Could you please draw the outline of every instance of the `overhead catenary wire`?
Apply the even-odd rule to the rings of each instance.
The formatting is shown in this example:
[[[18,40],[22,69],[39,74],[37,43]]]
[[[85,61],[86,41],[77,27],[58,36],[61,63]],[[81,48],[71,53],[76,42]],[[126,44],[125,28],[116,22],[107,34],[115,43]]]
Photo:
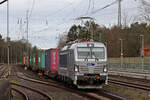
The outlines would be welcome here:
[[[41,30],[38,32],[45,31],[45,28],[44,30]]]
[[[9,0],[4,0],[0,2],[0,5],[6,2],[7,1]]]
[[[33,12],[35,4],[35,0],[33,0],[32,5],[29,16],[29,20]]]
[[[86,14],[88,14],[91,6],[91,0],[88,0],[89,3],[88,8]]]
[[[66,16],[63,16],[65,17],[61,19],[65,19],[69,17],[73,14],[75,15],[76,11],[75,11],[77,7],[78,9],[79,4],[81,9],[81,4],[85,4],[82,2],[85,0],[80,0],[80,2],[79,2],[75,5],[74,3],[75,7],[74,5],[73,7],[73,3],[69,3],[69,5],[55,11],[50,14],[49,13],[46,17],[50,16],[54,16],[59,13],[63,11],[67,8],[68,8],[67,11],[69,8],[70,12],[69,10],[69,14],[66,14]],[[70,6],[71,6],[71,7],[70,8]],[[70,9],[71,9],[72,10],[70,10]],[[84,10],[85,10],[85,9],[84,8]],[[74,11],[73,12],[73,10],[74,10]],[[81,10],[80,9],[80,11],[81,11]],[[64,12],[63,13],[64,15]],[[65,13],[66,13],[66,12],[65,11]]]
[[[65,6],[64,8],[57,10],[57,12],[63,11],[64,9],[68,8],[68,6]],[[61,23],[61,24],[64,24],[64,23],[68,22],[68,21],[66,21],[64,22],[64,19],[63,19],[63,23]],[[72,11],[71,13],[68,14],[67,17],[71,16]],[[43,30],[44,31],[46,30],[46,28],[44,30],[42,29],[42,30],[40,30],[40,33]],[[72,5],[72,3],[69,3],[69,5]],[[48,23],[48,21],[46,20],[46,23]],[[71,20],[75,20],[73,18]],[[80,3],[78,3],[78,6]],[[55,13],[58,14],[55,12]],[[66,18],[66,15],[65,18]],[[82,1],[82,0],[81,0]],[[75,7],[74,7],[75,8]],[[53,14],[52,15],[53,15]],[[70,20],[69,21],[70,21]],[[60,23],[60,22],[59,22]],[[59,25],[60,25],[60,24]]]
[[[77,15],[75,13],[75,11],[70,10],[69,14],[65,14],[67,15],[63,17],[65,18],[61,18],[63,19],[63,23],[69,22],[70,19],[71,20],[76,20],[74,19],[80,15]],[[83,0],[80,1],[80,2],[73,7],[73,9],[78,8],[79,4],[80,5],[80,9],[81,7],[80,3],[81,4],[85,4],[81,2],[83,2]],[[70,17],[68,21],[64,21],[64,19],[66,19],[71,16],[72,15],[72,17],[71,19]],[[71,14],[73,14],[77,16],[75,16],[73,18],[73,15]],[[80,11],[82,14],[83,12],[81,12],[81,10]],[[90,11],[90,6],[89,9]],[[82,7],[84,8],[86,7]],[[91,4],[90,3],[90,5],[91,5]],[[85,10],[86,9],[84,9],[84,10]]]
[[[119,0],[117,0],[113,2],[104,6],[105,7],[102,7],[96,10],[91,12],[91,14],[94,14],[100,11],[113,5],[119,2],[117,1]],[[123,0],[121,0],[121,1],[122,1]]]
[[[55,11],[50,14],[49,13],[46,17],[50,16],[54,16],[54,15],[59,13],[60,12],[64,10],[70,6],[72,6],[72,3],[69,3],[68,5],[59,9]]]
[[[47,28],[41,29],[35,32],[37,33],[49,30],[49,27],[45,27]],[[48,25],[48,21],[46,19],[46,25]],[[34,2],[33,3],[31,11],[33,8]],[[65,6],[65,8],[66,8],[66,7]],[[31,14],[31,13],[30,12],[30,14]]]
[[[92,0],[93,8],[92,6],[92,11],[94,11],[95,5],[95,4],[94,0]]]

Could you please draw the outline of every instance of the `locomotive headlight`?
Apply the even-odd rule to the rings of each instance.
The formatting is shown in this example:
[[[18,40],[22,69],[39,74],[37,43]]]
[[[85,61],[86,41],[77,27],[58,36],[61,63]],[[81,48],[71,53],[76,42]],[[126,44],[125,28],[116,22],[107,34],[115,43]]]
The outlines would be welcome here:
[[[107,67],[104,67],[103,71],[106,72],[107,72]]]
[[[74,67],[75,72],[78,72],[79,71],[79,67],[80,66],[76,65]]]

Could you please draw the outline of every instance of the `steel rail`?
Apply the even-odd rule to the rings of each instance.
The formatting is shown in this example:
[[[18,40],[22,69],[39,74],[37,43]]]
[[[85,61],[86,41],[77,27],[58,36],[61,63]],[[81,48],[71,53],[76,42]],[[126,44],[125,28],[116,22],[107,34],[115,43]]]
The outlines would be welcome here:
[[[25,100],[29,100],[28,96],[26,96],[28,95],[18,89],[13,87],[11,87],[11,89],[19,93],[19,94],[23,95],[24,99]]]
[[[92,92],[92,94],[88,92],[83,90],[84,91],[80,90],[80,91],[73,87],[69,88],[69,87],[64,86],[64,84],[56,82],[56,81],[49,82],[40,80],[38,79],[36,79],[32,77],[27,74],[22,72],[22,74],[18,75],[18,74],[16,75],[17,77],[22,79],[25,80],[35,82],[40,84],[44,84],[45,85],[50,86],[61,89],[66,90],[68,91],[76,94],[86,98],[90,100],[104,100],[98,97],[103,97],[109,99],[107,98],[114,100],[127,100],[126,98],[119,96],[115,94],[111,93],[107,91],[103,91],[99,92],[100,90],[97,91],[96,89],[97,92],[94,92],[94,95]],[[24,76],[21,76],[22,75]]]
[[[39,94],[43,95],[43,96],[48,98],[48,100],[53,100],[53,98],[46,93],[44,92],[42,92],[38,90],[31,87],[26,86],[15,83],[11,82],[12,87],[13,85],[16,86],[28,89],[29,90],[33,91]]]
[[[9,75],[4,76],[6,72],[7,74],[8,72],[8,68],[6,66],[4,69],[4,67],[0,69],[1,74],[0,72],[0,78],[5,78]],[[3,70],[2,71],[2,69],[3,69]]]
[[[102,96],[102,94],[106,96],[103,97],[107,98],[111,98],[117,100],[128,100],[124,98],[117,95],[113,94],[109,92],[103,91],[102,93],[102,91],[99,93],[95,93],[97,92],[93,93],[96,95],[94,95],[90,93],[84,92],[86,91],[81,91],[70,88],[65,87],[61,85],[56,84],[58,85],[54,84],[53,84],[49,82],[45,82],[40,80],[34,79],[28,76],[27,76],[23,73],[24,74],[26,78],[22,77],[17,75],[17,77],[21,78],[21,79],[34,82],[46,85],[56,87],[54,88],[58,88],[69,91],[70,92],[78,94],[81,96],[85,97],[91,100],[91,99],[94,100],[102,100],[96,96]]]
[[[147,90],[145,91],[150,91],[150,86],[142,84],[133,83],[129,82],[116,80],[112,79],[109,79],[108,82],[115,84],[121,85],[134,88],[138,89]]]
[[[53,84],[49,82],[45,82],[40,80],[34,79],[30,77],[31,78],[24,78],[20,76],[17,75],[17,77],[27,81],[29,81],[41,84],[45,85],[50,86],[61,89],[66,90],[73,93],[79,94],[79,95],[87,98],[91,100],[91,99],[94,100],[101,100],[99,99],[98,98],[88,94],[85,94],[85,93],[74,90],[61,86],[63,85]],[[27,77],[27,76],[26,75],[26,77]],[[55,81],[55,83],[56,83],[56,82]]]

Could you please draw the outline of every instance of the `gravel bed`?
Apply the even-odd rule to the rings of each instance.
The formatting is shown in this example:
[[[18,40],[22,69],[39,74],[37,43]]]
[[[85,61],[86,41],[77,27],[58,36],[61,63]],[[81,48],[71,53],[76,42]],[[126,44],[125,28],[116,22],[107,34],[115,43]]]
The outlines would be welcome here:
[[[140,90],[142,89],[137,89],[133,88],[120,85],[116,85],[116,84],[109,83],[109,85],[104,87],[103,89],[107,91],[108,91],[118,94],[128,97],[130,99],[135,100],[133,99],[138,100],[150,100],[150,90],[148,93],[148,91]],[[114,75],[112,76],[113,75],[109,76],[109,78],[121,81],[133,82],[134,83],[141,84],[150,85],[150,80],[146,80],[142,79],[144,80],[132,78],[129,77],[115,76]]]
[[[19,79],[15,77],[12,81],[19,84],[35,88],[36,89],[40,90],[47,93],[55,99],[53,100],[84,100],[84,98],[77,95],[73,93],[66,91],[65,90],[50,86],[44,85],[37,83],[28,81],[21,79]],[[23,67],[19,66],[13,66],[16,67],[16,71],[25,73],[36,79],[45,81],[49,80],[50,82],[50,79],[47,79],[41,78],[35,73],[30,70],[26,70],[26,72]],[[33,100],[43,100],[39,98],[34,97],[36,98],[32,99]],[[51,81],[55,82],[52,80],[51,80]],[[17,75],[17,72],[16,73]]]
[[[11,100],[24,100],[24,96],[21,94],[13,90],[12,91],[12,96]]]
[[[28,89],[16,86],[12,85],[14,87],[19,89],[20,90],[24,91],[27,95],[29,98],[29,100],[47,100],[49,99],[45,98],[46,97],[38,93],[32,91]]]
[[[131,82],[139,84],[141,84],[145,85],[150,86],[150,80],[142,79],[134,78],[122,76],[110,75],[109,78],[116,79],[116,80],[120,80],[124,81]]]

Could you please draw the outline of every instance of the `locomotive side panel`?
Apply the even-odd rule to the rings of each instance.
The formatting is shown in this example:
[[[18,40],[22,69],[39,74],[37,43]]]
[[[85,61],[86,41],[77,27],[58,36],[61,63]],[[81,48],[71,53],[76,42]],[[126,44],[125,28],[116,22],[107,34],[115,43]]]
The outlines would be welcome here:
[[[58,74],[61,76],[67,77],[68,76],[67,73],[68,59],[68,52],[67,52],[63,51],[65,52],[60,52],[59,55],[59,67]]]

